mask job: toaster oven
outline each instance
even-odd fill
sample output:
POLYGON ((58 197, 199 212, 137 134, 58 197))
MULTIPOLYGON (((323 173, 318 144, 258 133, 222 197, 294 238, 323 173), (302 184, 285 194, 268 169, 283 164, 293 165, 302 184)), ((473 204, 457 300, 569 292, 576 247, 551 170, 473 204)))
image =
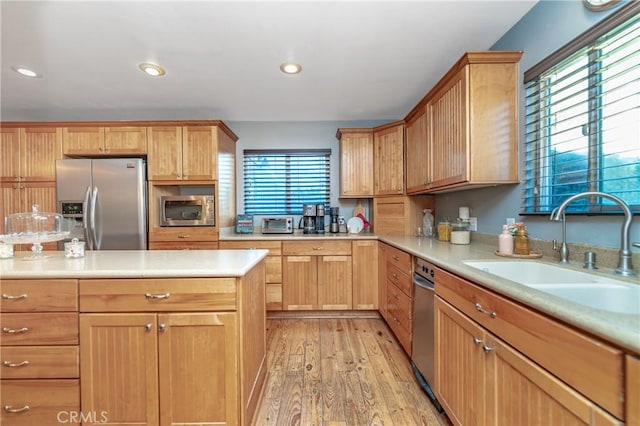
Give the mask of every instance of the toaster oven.
POLYGON ((286 217, 284 218, 262 218, 262 234, 293 234, 293 219, 290 217, 286 217))

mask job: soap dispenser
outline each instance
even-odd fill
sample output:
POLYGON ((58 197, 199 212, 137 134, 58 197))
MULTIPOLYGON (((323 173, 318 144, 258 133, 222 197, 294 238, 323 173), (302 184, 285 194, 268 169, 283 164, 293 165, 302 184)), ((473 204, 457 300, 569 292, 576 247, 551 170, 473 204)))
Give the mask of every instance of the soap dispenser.
POLYGON ((500 254, 509 255, 513 255, 514 251, 514 238, 509 231, 509 226, 505 224, 503 227, 502 232, 498 238, 498 250, 500 254))
POLYGON ((524 223, 518 224, 518 230, 516 235, 514 239, 514 254, 518 255, 522 255, 526 256, 530 254, 530 243, 526 228, 524 223))

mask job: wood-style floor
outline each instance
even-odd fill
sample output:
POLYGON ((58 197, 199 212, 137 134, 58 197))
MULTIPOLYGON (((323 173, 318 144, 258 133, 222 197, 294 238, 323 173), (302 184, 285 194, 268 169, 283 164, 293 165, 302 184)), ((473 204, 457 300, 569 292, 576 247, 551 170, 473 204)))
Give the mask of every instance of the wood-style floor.
POLYGON ((449 425, 448 420, 438 412, 414 379, 409 360, 383 319, 368 319, 334 318, 330 319, 268 319, 267 324, 267 378, 254 421, 254 425, 333 425, 395 425, 402 426, 425 425, 449 425))

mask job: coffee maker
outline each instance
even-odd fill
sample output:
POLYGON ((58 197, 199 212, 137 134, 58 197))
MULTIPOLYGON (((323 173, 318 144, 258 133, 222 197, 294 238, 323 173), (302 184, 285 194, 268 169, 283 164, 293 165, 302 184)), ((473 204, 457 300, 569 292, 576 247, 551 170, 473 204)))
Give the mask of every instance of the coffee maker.
POLYGON ((324 224, 325 222, 325 205, 323 204, 317 204, 316 207, 315 229, 315 233, 320 234, 324 234, 325 232, 324 224))
MULTIPOLYGON (((315 204, 303 204, 303 210, 302 225, 304 234, 311 234, 315 233, 316 229, 316 221, 317 209, 315 204)), ((324 211, 324 205, 323 208, 324 211)))
POLYGON ((333 233, 338 233, 339 231, 339 207, 331 207, 330 210, 330 232, 333 233))

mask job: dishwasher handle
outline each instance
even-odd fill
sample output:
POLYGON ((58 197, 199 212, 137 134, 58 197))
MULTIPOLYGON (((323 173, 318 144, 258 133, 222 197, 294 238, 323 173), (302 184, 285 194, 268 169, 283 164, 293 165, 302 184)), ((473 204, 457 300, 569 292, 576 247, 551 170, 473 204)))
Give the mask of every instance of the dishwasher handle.
POLYGON ((421 276, 417 274, 414 274, 413 278, 413 282, 416 286, 427 290, 434 291, 435 283, 432 281, 428 280, 421 276))

